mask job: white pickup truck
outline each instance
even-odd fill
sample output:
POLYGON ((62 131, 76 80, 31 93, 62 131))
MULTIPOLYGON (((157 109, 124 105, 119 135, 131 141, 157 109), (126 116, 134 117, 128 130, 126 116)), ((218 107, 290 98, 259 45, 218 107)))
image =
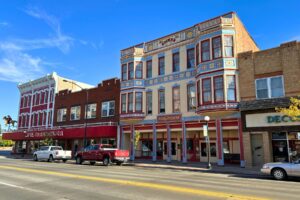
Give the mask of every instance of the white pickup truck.
POLYGON ((62 147, 60 146, 43 146, 33 153, 33 160, 36 161, 42 160, 46 160, 49 162, 51 162, 55 160, 61 160, 64 162, 65 162, 70 159, 71 159, 71 151, 64 151, 62 147))

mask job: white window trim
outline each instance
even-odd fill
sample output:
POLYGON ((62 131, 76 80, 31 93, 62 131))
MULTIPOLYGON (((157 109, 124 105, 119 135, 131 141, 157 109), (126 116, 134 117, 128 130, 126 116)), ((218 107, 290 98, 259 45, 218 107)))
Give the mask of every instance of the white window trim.
POLYGON ((90 118, 87 114, 87 110, 88 106, 92 105, 96 105, 95 110, 97 114, 97 104, 96 103, 92 103, 90 104, 85 105, 85 113, 83 114, 85 114, 84 118, 89 119, 94 119, 98 116, 97 115, 96 113, 95 117, 90 116, 90 118))
POLYGON ((66 114, 67 113, 67 109, 65 108, 60 108, 62 109, 58 109, 57 116, 57 122, 63 122, 67 120, 63 120, 63 112, 60 111, 65 110, 66 110, 66 114))
MULTIPOLYGON (((81 106, 80 105, 78 106, 72 106, 70 110, 70 121, 73 121, 80 120, 81 110, 81 106), (78 118, 72 119, 72 108, 78 108, 79 106, 80 113, 78 118)), ((76 111, 76 110, 75 109, 75 111, 76 111)), ((76 117, 76 114, 75 115, 76 117)))
POLYGON ((280 97, 284 97, 285 96, 285 92, 284 79, 283 75, 280 75, 278 76, 267 77, 263 78, 255 79, 255 87, 256 99, 266 99, 281 98, 279 97, 272 97, 271 90, 271 78, 274 78, 281 77, 282 83, 283 92, 283 96, 280 97), (268 97, 266 98, 258 98, 257 89, 257 82, 258 80, 262 80, 264 79, 268 80, 267 81, 268 97))
MULTIPOLYGON (((113 115, 109 115, 110 106, 110 102, 114 102, 115 105, 115 100, 110 100, 112 101, 106 101, 101 103, 101 117, 110 117, 115 116, 115 114, 113 115), (103 116, 102 113, 103 109, 103 105, 104 103, 108 103, 108 115, 107 116, 103 116)), ((115 112, 116 105, 113 107, 115 107, 114 110, 114 114, 115 112)))

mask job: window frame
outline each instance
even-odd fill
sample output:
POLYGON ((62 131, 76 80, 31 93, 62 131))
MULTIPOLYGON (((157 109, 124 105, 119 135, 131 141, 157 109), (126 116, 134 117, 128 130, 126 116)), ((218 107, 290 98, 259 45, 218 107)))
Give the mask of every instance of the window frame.
POLYGON ((211 61, 212 57, 211 59, 211 43, 210 39, 206 39, 206 40, 201 41, 201 46, 200 44, 201 52, 201 62, 204 62, 211 61), (202 45, 204 45, 202 44, 206 42, 208 42, 209 46, 208 53, 209 51, 209 59, 205 60, 203 58, 203 52, 207 52, 205 51, 203 51, 202 45))
POLYGON ((195 111, 197 106, 197 91, 195 83, 189 83, 191 84, 187 84, 187 111, 190 112, 195 111), (195 100, 195 108, 191 108, 190 105, 190 98, 192 98, 190 94, 190 88, 193 86, 195 90, 195 98, 194 96, 195 100))
POLYGON ((158 92, 158 114, 165 114, 166 112, 165 96, 165 89, 159 89, 158 92), (161 108, 160 93, 163 92, 164 94, 164 112, 161 112, 161 108))
POLYGON ((153 66, 152 59, 151 60, 147 60, 146 63, 146 78, 152 78, 153 73, 152 66, 153 66), (151 72, 151 77, 149 74, 149 65, 147 64, 151 63, 151 68, 150 66, 151 72))
POLYGON ((165 56, 162 56, 158 58, 158 75, 161 76, 165 75, 165 56), (161 64, 160 60, 163 60, 163 72, 164 72, 162 75, 161 71, 161 67, 160 62, 161 64))
POLYGON ((173 113, 180 113, 181 111, 181 105, 180 90, 180 86, 176 86, 172 88, 172 109, 173 113), (173 97, 175 97, 174 94, 175 94, 174 91, 176 90, 178 89, 179 98, 177 99, 176 100, 179 101, 179 107, 178 109, 180 110, 175 110, 175 98, 173 97))
MULTIPOLYGON (((70 109, 70 121, 76 121, 80 120, 81 116, 81 105, 73 105, 70 109), (72 109, 74 108, 78 108, 79 106, 79 118, 73 119, 72 118, 72 109)), ((76 110, 75 111, 76 113, 76 110)), ((75 115, 76 117, 76 114, 75 115)))
POLYGON ((200 63, 200 46, 199 41, 196 45, 195 57, 196 61, 196 65, 197 67, 200 63))
POLYGON ((135 79, 143 79, 143 62, 141 61, 137 62, 135 62, 136 66, 135 67, 135 79), (140 76, 139 77, 137 76, 138 68, 139 65, 141 65, 140 68, 140 76))
POLYGON ((278 98, 285 97, 285 92, 284 79, 283 75, 279 75, 275 76, 267 77, 255 79, 255 90, 256 98, 257 100, 268 99, 278 98), (273 78, 277 78, 279 77, 281 78, 282 86, 282 94, 284 95, 277 97, 272 97, 271 80, 273 78), (267 98, 258 98, 257 93, 257 82, 258 80, 262 80, 265 79, 267 80, 267 84, 268 96, 267 98))
POLYGON ((87 119, 93 119, 97 118, 97 103, 88 103, 90 104, 86 104, 85 107, 85 113, 83 114, 85 114, 84 118, 87 119), (91 105, 96 105, 95 110, 95 115, 93 118, 92 113, 91 111, 91 117, 88 117, 87 110, 88 106, 90 106, 91 105))
POLYGON ((234 39, 233 35, 226 35, 222 36, 224 37, 224 42, 222 43, 223 45, 224 52, 224 56, 222 57, 227 58, 233 58, 235 56, 234 53, 234 39), (225 38, 227 37, 231 37, 232 41, 232 46, 226 46, 225 43, 226 39, 225 38), (226 50, 225 51, 226 47, 231 47, 232 49, 231 48, 232 52, 231 51, 232 55, 233 56, 226 56, 226 52, 225 54, 226 50))
POLYGON ((227 102, 236 102, 237 100, 237 84, 236 75, 226 75, 226 87, 227 99, 226 97, 227 102), (233 77, 234 81, 234 87, 235 85, 234 90, 234 94, 235 100, 228 100, 228 82, 227 78, 229 77, 233 77))
POLYGON ((134 111, 134 94, 135 93, 131 92, 126 95, 128 95, 127 98, 127 113, 133 113, 134 111), (130 103, 132 103, 132 110, 129 109, 130 105, 129 107, 130 103), (132 102, 130 102, 130 97, 129 99, 130 95, 132 95, 132 102))
POLYGON ((128 79, 128 68, 127 63, 123 64, 121 66, 122 70, 121 68, 122 72, 122 81, 127 81, 128 79), (126 70, 124 72, 124 68, 125 66, 126 70))
POLYGON ((143 109, 143 92, 135 92, 134 99, 135 102, 134 107, 135 112, 141 113, 143 109), (137 99, 137 94, 140 94, 141 95, 141 99, 140 100, 142 101, 138 102, 139 103, 141 104, 141 109, 139 110, 137 110, 137 99))
POLYGON ((127 111, 127 93, 123 93, 122 95, 121 93, 121 113, 126 113, 127 111), (123 106, 122 97, 125 96, 125 111, 123 111, 123 106))
POLYGON ((207 77, 209 78, 204 78, 201 80, 202 86, 202 104, 205 104, 203 105, 207 104, 211 104, 212 102, 212 94, 213 96, 212 91, 212 82, 211 77, 207 77), (205 80, 209 80, 210 84, 210 101, 204 101, 204 91, 205 93, 204 88, 204 84, 203 84, 205 80))
MULTIPOLYGON (((225 98, 224 85, 224 79, 223 75, 218 75, 220 76, 214 76, 213 79, 213 84, 214 88, 213 86, 214 92, 214 102, 217 103, 221 103, 225 102, 225 98), (217 91, 216 87, 216 83, 215 80, 219 78, 222 78, 222 85, 223 99, 221 100, 216 100, 216 89, 217 91)), ((218 90, 220 90, 219 87, 218 90)))
POLYGON ((195 48, 190 48, 186 50, 187 58, 187 69, 190 69, 195 68, 195 48), (190 55, 193 55, 193 60, 194 66, 190 66, 190 56, 189 58, 190 53, 188 52, 190 52, 193 51, 193 54, 190 55))
MULTIPOLYGON (((65 108, 61 108, 57 109, 57 120, 55 121, 60 122, 65 122, 67 118, 67 108, 63 107, 65 108), (65 111, 65 120, 63 116, 64 114, 64 112, 60 112, 63 110, 65 111)), ((36 117, 39 118, 39 117, 40 116, 36 117)), ((35 119, 35 116, 34 117, 35 119)), ((38 119, 37 120, 38 122, 38 119)))
POLYGON ((134 62, 129 62, 127 67, 128 75, 128 79, 126 80, 133 80, 135 77, 134 66, 134 62), (132 63, 132 70, 130 70, 131 65, 132 63), (132 78, 131 75, 131 71, 132 73, 132 78))
POLYGON ((148 91, 147 93, 146 91, 146 114, 148 115, 152 115, 153 113, 153 95, 152 91, 148 91), (149 102, 150 104, 148 96, 150 95, 151 96, 150 100, 151 98, 151 113, 149 113, 149 102))
POLYGON ((108 100, 110 101, 105 101, 101 102, 101 116, 102 118, 111 117, 115 116, 115 112, 116 108, 115 100, 108 100), (103 114, 103 104, 108 104, 107 114, 105 117, 103 114), (114 114, 112 115, 110 115, 111 103, 113 102, 114 104, 114 114))
POLYGON ((222 58, 223 54, 222 51, 223 47, 222 46, 222 38, 220 34, 219 36, 213 37, 212 40, 212 55, 213 59, 218 59, 222 58), (220 50, 220 56, 219 57, 215 57, 215 49, 217 48, 214 48, 214 40, 218 39, 219 37, 220 39, 220 46, 218 47, 220 50))
POLYGON ((174 52, 172 55, 172 71, 173 73, 178 72, 180 72, 180 53, 178 52, 174 52), (178 60, 175 59, 176 56, 178 56, 178 60), (178 70, 175 68, 178 66, 178 70), (176 65, 177 63, 178 65, 176 65))

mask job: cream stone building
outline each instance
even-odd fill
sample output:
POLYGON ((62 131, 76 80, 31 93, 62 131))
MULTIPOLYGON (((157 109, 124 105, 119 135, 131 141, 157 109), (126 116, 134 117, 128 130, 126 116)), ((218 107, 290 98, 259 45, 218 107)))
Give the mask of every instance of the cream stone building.
POLYGON ((211 161, 223 166, 225 162, 232 163, 240 163, 244 166, 241 124, 238 106, 240 101, 238 78, 237 54, 244 51, 258 51, 257 46, 235 13, 231 12, 205 21, 175 33, 121 50, 121 83, 120 106, 121 136, 120 143, 122 148, 130 150, 132 159, 137 158, 151 159, 155 161, 161 159, 171 162, 173 160, 185 162, 194 161, 206 162, 208 157, 208 151, 206 139, 203 134, 204 116, 209 116, 208 133, 210 140, 210 153, 211 161), (138 144, 134 145, 136 134, 140 136, 138 144))

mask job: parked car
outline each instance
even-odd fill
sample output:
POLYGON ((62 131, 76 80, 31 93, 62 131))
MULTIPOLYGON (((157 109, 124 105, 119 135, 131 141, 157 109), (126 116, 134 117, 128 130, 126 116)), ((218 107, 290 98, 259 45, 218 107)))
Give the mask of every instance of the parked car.
POLYGON ((114 148, 113 149, 111 145, 103 144, 95 144, 87 147, 77 152, 75 156, 76 162, 76 164, 81 164, 85 161, 89 161, 91 165, 93 165, 98 161, 103 162, 103 165, 107 166, 111 163, 116 163, 117 165, 121 165, 129 160, 129 151, 127 150, 121 150, 114 148))
POLYGON ((33 161, 46 160, 50 162, 51 162, 55 160, 61 160, 64 162, 65 162, 70 159, 71 159, 71 151, 64 151, 62 147, 60 146, 43 146, 33 153, 33 161))
POLYGON ((290 176, 296 177, 300 177, 300 160, 298 160, 291 163, 283 162, 272 163, 268 163, 264 164, 261 170, 262 173, 271 175, 277 180, 283 180, 290 176))

